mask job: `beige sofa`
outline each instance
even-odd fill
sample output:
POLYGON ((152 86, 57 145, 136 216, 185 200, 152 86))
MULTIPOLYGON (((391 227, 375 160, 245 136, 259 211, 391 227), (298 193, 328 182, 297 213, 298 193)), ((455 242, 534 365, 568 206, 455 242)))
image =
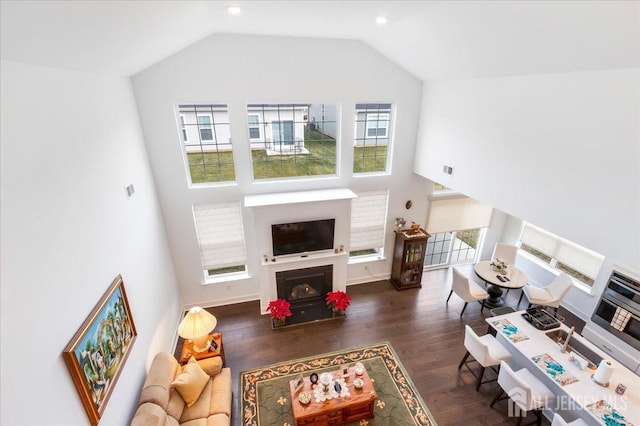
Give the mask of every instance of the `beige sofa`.
POLYGON ((220 357, 209 358, 196 362, 194 358, 183 368, 171 354, 162 352, 156 355, 149 370, 141 395, 138 407, 130 426, 215 426, 230 425, 232 401, 232 385, 231 372, 229 368, 222 368, 222 361, 220 357), (193 390, 192 382, 185 384, 190 373, 195 372, 198 383, 193 390), (185 400, 192 404, 190 407, 185 400), (201 393, 197 391, 202 387, 201 393))

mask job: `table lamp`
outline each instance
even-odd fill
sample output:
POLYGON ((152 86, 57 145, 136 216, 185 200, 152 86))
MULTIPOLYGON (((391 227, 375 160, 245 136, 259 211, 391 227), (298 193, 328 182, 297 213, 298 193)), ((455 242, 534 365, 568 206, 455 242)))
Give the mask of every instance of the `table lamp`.
POLYGON ((217 323, 217 319, 210 313, 200 307, 192 307, 187 313, 179 325, 178 330, 179 337, 193 341, 193 350, 198 353, 207 351, 211 345, 211 341, 209 338, 209 334, 215 327, 217 323))

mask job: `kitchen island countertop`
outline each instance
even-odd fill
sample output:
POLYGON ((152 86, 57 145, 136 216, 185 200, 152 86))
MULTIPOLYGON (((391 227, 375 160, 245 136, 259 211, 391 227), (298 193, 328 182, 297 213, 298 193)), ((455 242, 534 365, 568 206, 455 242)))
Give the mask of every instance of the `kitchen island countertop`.
MULTIPOLYGON (((540 379, 558 397, 553 407, 547 407, 547 416, 556 411, 570 420, 579 417, 593 425, 606 424, 602 419, 603 413, 613 409, 623 416, 627 423, 640 426, 640 377, 576 333, 569 340, 576 339, 604 359, 611 361, 614 369, 607 387, 600 386, 591 379, 595 371, 588 368, 582 369, 572 361, 569 351, 562 353, 560 345, 546 335, 546 331, 539 330, 529 323, 522 315, 526 311, 520 311, 485 319, 487 323, 498 331, 497 337, 514 356, 511 363, 516 368, 526 367, 540 379), (623 396, 616 394, 615 389, 621 383, 627 387, 623 396), (562 366, 561 373, 550 371, 548 366, 556 363, 562 366)), ((559 327, 567 332, 569 328, 562 323, 559 327)))

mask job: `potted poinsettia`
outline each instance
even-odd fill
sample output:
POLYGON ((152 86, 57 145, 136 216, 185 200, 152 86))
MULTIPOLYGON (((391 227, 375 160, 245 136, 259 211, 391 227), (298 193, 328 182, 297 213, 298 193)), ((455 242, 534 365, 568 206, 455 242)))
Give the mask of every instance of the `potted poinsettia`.
POLYGON ((326 302, 328 307, 337 315, 344 315, 344 311, 346 310, 350 303, 352 299, 346 292, 342 291, 334 291, 327 293, 326 302))
POLYGON ((290 317, 292 314, 290 310, 290 304, 287 300, 283 299, 278 299, 269 302, 267 309, 270 313, 273 325, 275 327, 283 326, 285 322, 286 317, 290 317))

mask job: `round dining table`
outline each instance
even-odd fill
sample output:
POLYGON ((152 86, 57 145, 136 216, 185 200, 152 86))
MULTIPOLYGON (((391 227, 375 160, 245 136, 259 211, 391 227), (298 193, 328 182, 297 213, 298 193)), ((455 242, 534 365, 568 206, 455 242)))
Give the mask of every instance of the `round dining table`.
POLYGON ((491 267, 491 260, 477 262, 474 266, 474 270, 477 276, 486 282, 488 286, 487 291, 489 295, 485 302, 485 306, 489 308, 501 307, 505 305, 505 301, 502 297, 503 289, 518 289, 523 287, 527 284, 528 280, 527 276, 520 270, 512 265, 508 265, 506 274, 502 274, 491 267))

